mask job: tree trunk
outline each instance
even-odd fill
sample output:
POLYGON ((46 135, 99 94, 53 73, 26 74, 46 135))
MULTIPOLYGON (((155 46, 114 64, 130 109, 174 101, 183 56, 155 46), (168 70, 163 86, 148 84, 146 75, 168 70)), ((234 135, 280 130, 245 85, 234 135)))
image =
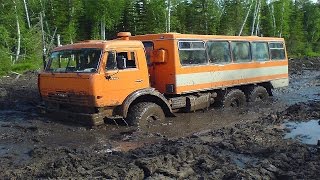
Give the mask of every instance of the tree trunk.
POLYGON ((57 34, 57 46, 61 46, 60 38, 60 34, 57 34))
POLYGON ((276 28, 276 23, 274 13, 274 7, 272 3, 271 6, 271 12, 273 23, 273 33, 274 31, 273 36, 275 36, 276 28))
POLYGON ((105 18, 102 18, 101 21, 101 27, 100 25, 101 31, 101 39, 104 40, 106 39, 105 34, 105 18))
POLYGON ((256 0, 255 9, 253 19, 251 30, 251 37, 253 35, 255 27, 255 22, 257 17, 258 5, 258 1, 260 0, 256 0))
POLYGON ((283 2, 282 7, 282 14, 281 21, 280 30, 279 37, 282 37, 283 26, 284 12, 284 7, 285 3, 284 5, 285 2, 283 2))
POLYGON ((239 33, 238 36, 241 36, 243 29, 246 23, 248 17, 250 13, 253 2, 253 0, 252 0, 250 4, 249 8, 244 21, 242 25, 239 33))
POLYGON ((28 26, 29 30, 31 27, 29 15, 28 10, 27 4, 26 0, 23 0, 24 4, 24 5, 26 16, 28 26))
POLYGON ((18 60, 20 55, 21 41, 21 37, 20 26, 18 14, 17 7, 15 0, 13 0, 15 12, 16 13, 16 17, 17 33, 17 45, 15 58, 13 62, 14 65, 18 60))
POLYGON ((171 2, 172 1, 168 0, 168 10, 167 25, 167 32, 170 32, 171 30, 171 2))
POLYGON ((46 49, 45 36, 44 27, 43 18, 43 14, 41 11, 40 16, 40 22, 42 35, 42 39, 43 53, 43 64, 45 69, 46 64, 46 60, 45 62, 46 56, 46 49))
POLYGON ((261 5, 261 1, 259 1, 257 15, 257 21, 255 29, 255 34, 257 37, 258 31, 260 20, 260 13, 261 5))

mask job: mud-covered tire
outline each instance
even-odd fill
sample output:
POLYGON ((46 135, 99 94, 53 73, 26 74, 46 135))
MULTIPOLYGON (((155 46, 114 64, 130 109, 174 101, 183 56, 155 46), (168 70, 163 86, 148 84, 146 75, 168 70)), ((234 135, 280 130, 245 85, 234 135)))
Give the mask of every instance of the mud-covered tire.
POLYGON ((128 124, 133 126, 137 126, 141 128, 150 128, 150 127, 159 125, 164 122, 165 118, 165 114, 160 106, 154 103, 148 102, 141 102, 134 105, 130 108, 128 113, 127 120, 128 124))
POLYGON ((237 89, 231 89, 231 90, 227 92, 223 98, 222 104, 224 108, 239 107, 241 107, 245 105, 246 101, 246 97, 244 93, 241 90, 237 89))
POLYGON ((259 102, 267 100, 269 96, 269 94, 267 90, 267 89, 262 86, 255 86, 253 89, 248 92, 247 99, 250 102, 259 102))

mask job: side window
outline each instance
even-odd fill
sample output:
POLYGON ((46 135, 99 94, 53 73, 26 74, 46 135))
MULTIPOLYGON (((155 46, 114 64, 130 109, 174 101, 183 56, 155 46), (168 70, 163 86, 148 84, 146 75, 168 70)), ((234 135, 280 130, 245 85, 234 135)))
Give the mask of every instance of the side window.
POLYGON ((209 58, 209 62, 212 63, 219 64, 223 64, 231 62, 230 52, 229 43, 230 42, 224 41, 210 41, 208 42, 207 43, 207 49, 209 58))
POLYGON ((273 43, 269 43, 269 45, 271 57, 272 60, 281 60, 285 59, 285 55, 284 46, 282 42, 271 42, 273 43))
POLYGON ((123 69, 127 69, 136 68, 136 56, 134 51, 130 51, 126 52, 122 51, 117 52, 113 51, 109 51, 108 54, 106 69, 108 70, 112 70, 117 69, 117 60, 118 60, 122 61, 121 66, 123 66, 123 69))
POLYGON ((268 43, 266 42, 253 42, 251 43, 252 51, 252 59, 258 61, 268 61, 270 59, 269 56, 268 43))
POLYGON ((154 50, 154 46, 153 42, 146 41, 148 42, 143 42, 144 48, 145 48, 145 52, 146 56, 147 64, 150 64, 151 62, 150 58, 152 50, 154 50))
POLYGON ((117 69, 116 57, 116 53, 113 51, 109 51, 108 54, 106 66, 106 70, 113 70, 117 69))
POLYGON ((203 41, 179 41, 178 44, 179 48, 179 52, 180 62, 182 66, 195 65, 206 64, 207 62, 207 57, 205 49, 205 45, 203 41))
POLYGON ((250 46, 249 42, 231 42, 231 46, 233 55, 233 58, 234 62, 249 62, 251 61, 250 46))
POLYGON ((136 68, 136 59, 135 52, 131 51, 129 52, 127 52, 128 58, 127 56, 126 63, 126 68, 136 68))

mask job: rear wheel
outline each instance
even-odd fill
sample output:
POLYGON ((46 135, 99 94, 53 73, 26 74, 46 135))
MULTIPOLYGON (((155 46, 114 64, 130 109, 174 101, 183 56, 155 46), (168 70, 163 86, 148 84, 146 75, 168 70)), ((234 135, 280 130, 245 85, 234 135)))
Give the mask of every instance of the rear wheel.
POLYGON ((237 107, 245 106, 243 105, 246 103, 246 99, 245 95, 241 90, 237 89, 232 89, 228 92, 227 92, 223 98, 223 99, 222 103, 224 108, 237 107))
POLYGON ((165 118, 165 114, 160 106, 154 103, 148 102, 141 102, 134 105, 130 108, 128 113, 127 120, 129 125, 137 126, 141 128, 150 128, 150 127, 159 125, 164 122, 165 118))
POLYGON ((256 86, 251 90, 250 90, 247 96, 248 101, 251 102, 257 102, 264 101, 268 98, 269 94, 267 90, 267 89, 262 86, 256 86))

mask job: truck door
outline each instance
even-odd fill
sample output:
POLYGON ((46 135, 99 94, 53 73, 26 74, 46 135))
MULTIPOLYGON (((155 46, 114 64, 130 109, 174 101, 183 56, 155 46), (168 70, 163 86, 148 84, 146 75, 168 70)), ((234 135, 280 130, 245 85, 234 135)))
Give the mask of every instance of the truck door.
POLYGON ((151 61, 150 58, 151 54, 154 49, 154 43, 151 41, 146 41, 142 42, 144 46, 145 49, 145 53, 148 67, 149 77, 150 75, 149 79, 151 86, 154 87, 155 85, 155 74, 154 70, 155 66, 154 65, 151 61))
POLYGON ((105 94, 107 97, 106 101, 108 106, 120 105, 127 96, 133 92, 137 90, 149 87, 149 81, 148 76, 147 67, 142 67, 147 65, 139 62, 143 59, 138 59, 143 57, 135 50, 130 50, 126 49, 126 50, 109 51, 108 54, 106 65, 105 94), (117 66, 117 59, 122 59, 124 63, 122 68, 120 70, 117 66))

